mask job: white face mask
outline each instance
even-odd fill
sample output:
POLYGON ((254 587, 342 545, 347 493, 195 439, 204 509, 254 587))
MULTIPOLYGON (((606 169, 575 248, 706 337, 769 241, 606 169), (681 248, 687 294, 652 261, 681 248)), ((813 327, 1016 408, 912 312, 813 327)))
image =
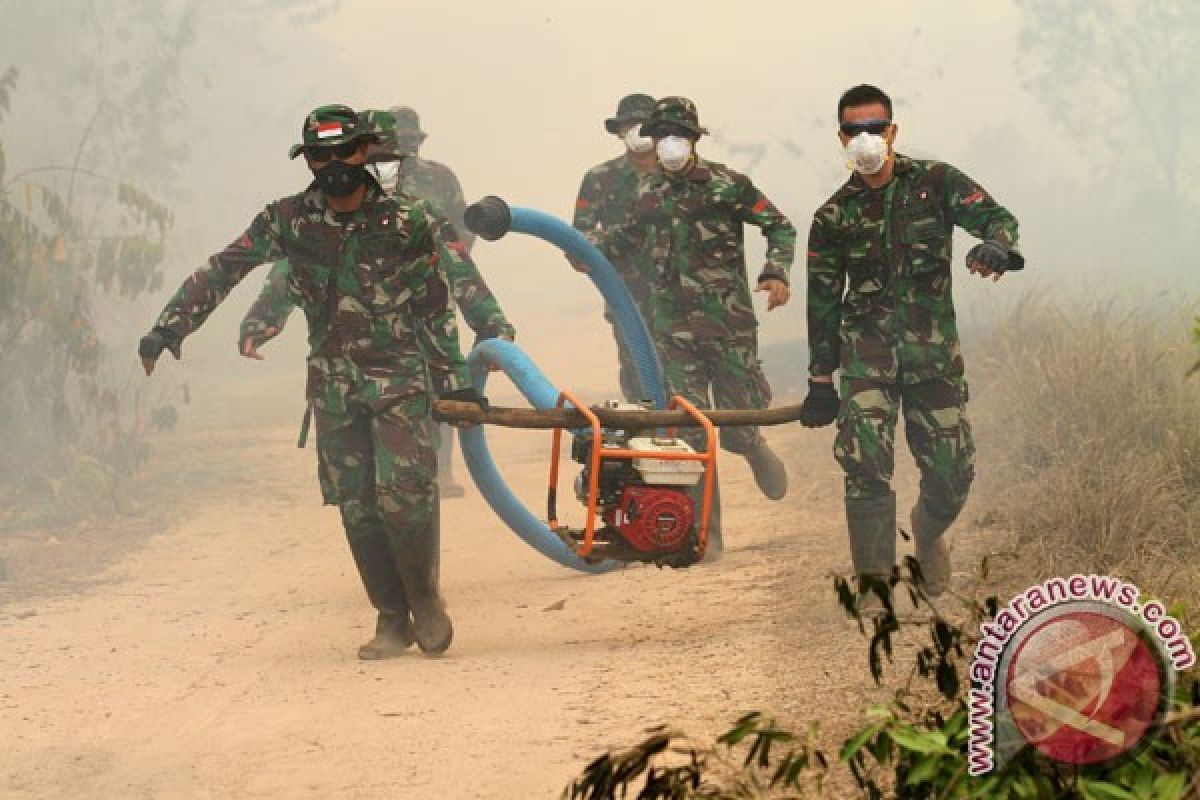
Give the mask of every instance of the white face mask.
POLYGON ((376 162, 368 166, 386 192, 393 193, 398 186, 399 180, 401 161, 396 160, 392 161, 376 162))
POLYGON ((887 160, 889 153, 889 147, 883 136, 863 132, 852 138, 845 146, 848 168, 865 175, 874 175, 882 169, 887 160))
POLYGON ((688 163, 692 155, 692 145, 691 140, 685 137, 672 135, 658 140, 656 147, 657 156, 664 169, 674 172, 682 170, 688 163))
POLYGON ((649 152, 654 146, 654 142, 652 138, 640 135, 640 125, 634 125, 627 130, 623 136, 623 139, 627 147, 631 152, 639 154, 649 152))

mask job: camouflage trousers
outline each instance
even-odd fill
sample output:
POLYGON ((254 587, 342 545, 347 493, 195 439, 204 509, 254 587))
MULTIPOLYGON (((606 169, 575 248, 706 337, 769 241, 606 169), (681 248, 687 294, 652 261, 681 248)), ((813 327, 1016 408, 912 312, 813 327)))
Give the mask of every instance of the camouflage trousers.
POLYGON ((894 431, 899 414, 903 412, 906 438, 921 474, 921 498, 931 513, 942 519, 953 519, 965 503, 974 474, 975 447, 965 411, 967 392, 965 380, 955 375, 910 385, 886 384, 868 380, 843 376, 840 383, 842 400, 833 454, 845 472, 845 488, 847 501, 864 501, 891 496, 890 484, 894 471, 894 431))
POLYGON ((381 611, 407 612, 408 605, 401 573, 406 558, 419 560, 432 566, 432 579, 436 586, 437 534, 436 438, 427 396, 417 395, 395 398, 378 396, 377 384, 368 381, 339 383, 333 391, 309 393, 316 423, 319 479, 325 504, 337 504, 355 561, 372 604, 381 611))
MULTIPOLYGON (((743 409, 761 409, 770 406, 771 391, 757 354, 757 333, 752 331, 727 339, 711 339, 699 341, 670 336, 661 338, 657 343, 669 394, 679 394, 700 408, 743 409)), ((763 441, 758 427, 722 427, 720 431, 721 448, 733 453, 745 455, 763 441)), ((703 445, 703 433, 693 432, 684 436, 697 448, 703 445)))

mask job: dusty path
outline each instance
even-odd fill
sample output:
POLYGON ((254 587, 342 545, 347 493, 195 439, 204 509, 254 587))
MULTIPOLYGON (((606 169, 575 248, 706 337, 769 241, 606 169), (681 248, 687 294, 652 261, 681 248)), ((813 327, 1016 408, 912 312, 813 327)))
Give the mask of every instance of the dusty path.
MULTIPOLYGON (((834 607, 826 573, 848 562, 839 512, 838 478, 828 454, 828 434, 792 426, 773 435, 792 467, 792 495, 780 505, 761 502, 742 463, 725 462, 729 550, 719 566, 677 571, 638 567, 604 577, 578 576, 546 561, 506 532, 475 493, 445 504, 443 576, 458 634, 448 658, 362 663, 353 658, 373 621, 340 533, 335 510, 318 505, 311 452, 294 449, 294 425, 221 432, 202 428, 190 441, 199 462, 221 455, 236 467, 217 492, 116 564, 82 594, 16 600, 0 607, 0 798, 396 798, 551 798, 602 748, 632 743, 646 724, 668 722, 700 736, 720 732, 742 710, 769 709, 787 719, 821 719, 837 730, 840 699, 853 711, 868 695, 859 635, 834 607)), ((522 496, 540 503, 547 435, 501 431, 492 440, 522 496)))

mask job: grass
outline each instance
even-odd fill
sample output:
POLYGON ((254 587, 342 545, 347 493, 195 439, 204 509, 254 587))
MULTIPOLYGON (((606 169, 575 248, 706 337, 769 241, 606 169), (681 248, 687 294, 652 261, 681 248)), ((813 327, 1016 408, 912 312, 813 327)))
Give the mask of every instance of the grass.
POLYGON ((972 364, 973 414, 981 451, 979 493, 990 513, 1014 532, 1019 549, 1030 565, 1048 575, 1092 572, 1116 574, 1142 584, 1146 591, 1181 598, 1195 609, 1200 601, 1200 389, 1200 379, 1186 377, 1195 357, 1190 340, 1188 315, 1180 310, 1092 303, 1065 305, 1028 299, 997 325, 972 364))

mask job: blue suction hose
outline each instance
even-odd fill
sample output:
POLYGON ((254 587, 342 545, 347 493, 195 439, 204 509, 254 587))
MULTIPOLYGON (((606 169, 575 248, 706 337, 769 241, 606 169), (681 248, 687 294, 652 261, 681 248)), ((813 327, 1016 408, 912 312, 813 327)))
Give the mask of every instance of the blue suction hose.
MULTIPOLYGON (((466 209, 466 227, 491 242, 511 231, 528 234, 548 242, 589 267, 588 275, 604 297, 616 320, 618 333, 633 356, 642 393, 661 409, 667 404, 662 370, 647 327, 622 280, 610 262, 575 229, 547 213, 519 207, 511 208, 500 198, 488 197, 466 209)), ((471 477, 494 512, 526 543, 556 563, 587 573, 603 573, 620 565, 616 561, 590 564, 577 556, 541 519, 529 511, 508 487, 489 451, 483 425, 460 430, 461 447, 471 477)), ((519 346, 506 340, 492 339, 478 343, 468 358, 474 384, 482 393, 490 367, 504 371, 531 405, 540 409, 555 408, 560 393, 519 346)))

